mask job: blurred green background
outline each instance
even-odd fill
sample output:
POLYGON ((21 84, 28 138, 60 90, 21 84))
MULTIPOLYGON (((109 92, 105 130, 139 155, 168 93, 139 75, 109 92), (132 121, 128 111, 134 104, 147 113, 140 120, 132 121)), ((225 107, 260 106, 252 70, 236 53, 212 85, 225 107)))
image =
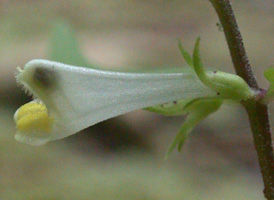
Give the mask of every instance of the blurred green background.
MULTIPOLYGON (((198 199, 215 200, 245 199, 252 200, 263 199, 263 186, 246 114, 242 108, 237 106, 226 106, 196 127, 181 153, 174 152, 166 162, 163 156, 185 117, 166 117, 140 110, 100 123, 66 139, 55 141, 41 147, 34 147, 19 143, 14 140, 15 128, 13 114, 19 106, 31 100, 17 85, 14 76, 17 66, 22 66, 31 59, 40 58, 61 61, 66 63, 110 70, 128 71, 170 69, 184 67, 185 64, 176 44, 179 37, 187 49, 191 50, 197 36, 202 37, 201 52, 205 64, 211 68, 234 73, 223 33, 216 25, 218 19, 209 1, 197 0, 188 1, 180 0, 165 1, 123 0, 116 1, 94 0, 0 0, 0 160, 0 199, 7 200, 46 200, 57 199, 102 200, 106 199, 133 200, 194 200, 198 199)), ((267 84, 263 77, 263 71, 267 68, 273 66, 274 40, 274 4, 272 0, 259 1, 251 0, 242 1, 234 0, 233 4, 248 54, 256 76, 261 86, 265 88, 267 84)))

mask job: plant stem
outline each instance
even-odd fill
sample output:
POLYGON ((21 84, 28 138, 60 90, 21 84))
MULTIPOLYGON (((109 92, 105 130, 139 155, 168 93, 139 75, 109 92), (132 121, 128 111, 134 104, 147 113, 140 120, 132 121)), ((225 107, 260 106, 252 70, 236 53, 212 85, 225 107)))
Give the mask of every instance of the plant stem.
MULTIPOLYGON (((267 106, 260 102, 260 99, 252 99, 242 103, 246 110, 248 114, 250 122, 253 135, 254 142, 265 187, 264 192, 265 197, 269 200, 274 200, 274 160, 272 142, 269 121, 268 109, 267 106)), ((251 69, 247 55, 244 46, 240 31, 237 24, 233 10, 231 5, 230 0, 210 0, 218 15, 223 28, 230 52, 233 62, 236 73, 246 81, 249 86, 255 90, 260 91, 261 97, 265 93, 259 88, 251 69)))
POLYGON ((217 13, 223 28, 228 45, 236 73, 240 76, 247 82, 249 86, 255 89, 258 89, 258 85, 252 72, 251 68, 244 46, 241 34, 231 5, 230 0, 210 0, 214 7, 217 13))
POLYGON ((269 121, 268 109, 266 105, 260 103, 252 100, 245 103, 245 107, 247 111, 249 117, 251 128, 252 129, 254 142, 257 153, 263 179, 265 187, 264 192, 266 198, 270 200, 274 200, 274 161, 272 143, 269 121))

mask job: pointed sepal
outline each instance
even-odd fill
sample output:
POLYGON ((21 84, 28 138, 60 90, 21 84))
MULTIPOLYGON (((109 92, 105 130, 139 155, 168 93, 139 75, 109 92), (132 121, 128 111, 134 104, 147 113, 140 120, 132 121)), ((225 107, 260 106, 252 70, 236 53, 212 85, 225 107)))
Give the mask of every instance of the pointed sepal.
POLYGON ((182 44, 180 40, 178 38, 178 46, 181 53, 185 61, 189 66, 193 68, 193 61, 191 55, 187 52, 189 51, 186 51, 182 44))
POLYGON ((199 47, 200 43, 200 38, 197 38, 193 54, 193 63, 196 73, 201 81, 207 86, 216 92, 217 95, 222 99, 228 99, 237 101, 246 100, 255 96, 256 92, 252 90, 242 78, 237 75, 218 71, 206 71, 203 65, 203 63, 201 59, 199 47))
POLYGON ((178 132, 169 148, 167 153, 166 158, 171 154, 176 147, 177 147, 180 152, 183 146, 183 145, 189 136, 189 135, 193 128, 209 115, 217 111, 221 106, 223 102, 222 100, 214 98, 198 98, 188 103, 184 108, 184 111, 189 114, 178 132))

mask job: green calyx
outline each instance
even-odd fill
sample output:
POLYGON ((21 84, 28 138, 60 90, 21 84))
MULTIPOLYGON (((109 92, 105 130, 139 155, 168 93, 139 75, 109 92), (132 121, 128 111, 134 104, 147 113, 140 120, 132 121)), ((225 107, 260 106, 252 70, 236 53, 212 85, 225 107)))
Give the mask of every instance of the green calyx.
MULTIPOLYGON (((234 74, 227 73, 219 71, 207 71, 204 67, 201 59, 199 47, 200 43, 200 37, 196 41, 192 57, 184 48, 181 42, 178 40, 179 49, 183 57, 188 65, 194 70, 201 82, 212 90, 216 92, 216 96, 212 97, 205 97, 193 99, 183 100, 178 101, 161 105, 154 106, 146 109, 146 110, 160 114, 167 115, 179 115, 186 114, 187 116, 179 131, 173 140, 168 150, 166 157, 167 158, 173 151, 176 147, 180 151, 188 138, 193 128, 197 125, 204 119, 211 114, 217 111, 226 100, 231 100, 237 102, 244 101, 248 99, 256 97, 256 92, 253 91, 242 78, 234 74)), ((266 78, 270 81, 270 88, 267 93, 274 98, 274 69, 270 69, 265 74, 266 78)))
POLYGON ((237 101, 246 100, 255 96, 255 93, 247 84, 242 78, 234 74, 227 73, 218 71, 206 71, 204 68, 201 58, 199 49, 200 39, 199 37, 196 41, 196 42, 193 54, 193 65, 196 73, 200 80, 207 86, 216 92, 220 99, 228 99, 237 101))

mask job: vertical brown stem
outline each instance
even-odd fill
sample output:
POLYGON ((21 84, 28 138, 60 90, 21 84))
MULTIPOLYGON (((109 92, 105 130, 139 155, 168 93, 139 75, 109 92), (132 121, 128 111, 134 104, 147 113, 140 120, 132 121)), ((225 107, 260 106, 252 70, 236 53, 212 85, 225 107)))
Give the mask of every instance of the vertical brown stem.
POLYGON ((228 45, 233 63, 237 74, 243 78, 248 84, 249 86, 253 88, 258 89, 258 85, 252 72, 251 68, 244 46, 241 34, 232 8, 231 4, 229 0, 210 0, 214 7, 217 13, 223 28, 228 45))
POLYGON ((274 160, 272 143, 270 127, 269 120, 268 110, 267 106, 255 101, 250 101, 245 103, 245 107, 247 111, 249 117, 251 128, 253 133, 253 137, 256 150, 262 175, 265 187, 264 192, 266 198, 270 200, 274 200, 274 160))
MULTIPOLYGON (((269 118, 267 105, 262 104, 259 99, 252 99, 242 103, 244 106, 249 116, 255 146, 257 153, 261 171, 265 187, 264 191, 265 197, 269 200, 274 200, 274 160, 272 143, 270 127, 269 122, 269 118)), ((249 86, 255 90, 260 91, 260 90, 251 69, 249 62, 244 46, 240 31, 231 5, 230 0, 210 0, 218 15, 223 28, 233 62, 236 73, 246 81, 249 86)))

